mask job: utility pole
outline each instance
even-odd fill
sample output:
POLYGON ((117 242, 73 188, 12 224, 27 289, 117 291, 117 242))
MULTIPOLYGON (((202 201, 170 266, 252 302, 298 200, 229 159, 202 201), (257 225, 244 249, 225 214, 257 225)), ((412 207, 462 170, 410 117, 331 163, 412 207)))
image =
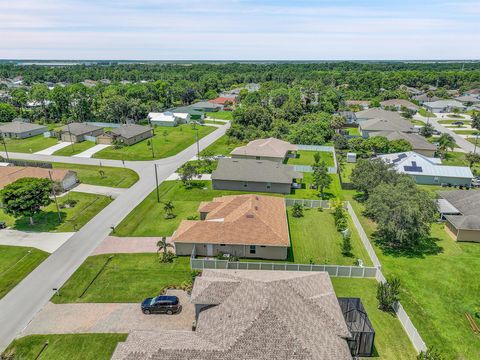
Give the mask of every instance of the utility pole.
POLYGON ((72 150, 72 154, 74 151, 74 144, 72 139, 72 135, 70 127, 70 122, 71 121, 67 120, 67 127, 69 134, 72 150))
POLYGON ((474 154, 476 153, 477 143, 479 135, 479 133, 476 133, 475 136, 474 152, 474 154))
POLYGON ((152 153, 152 159, 155 159, 154 147, 153 143, 154 135, 153 128, 152 131, 153 135, 150 141, 152 153))
POLYGON ((62 220, 61 218, 60 209, 58 203, 58 201, 56 195, 55 184, 52 177, 51 171, 49 169, 48 174, 49 172, 49 177, 52 183, 52 190, 56 206, 57 210, 58 218, 60 224, 62 220))
POLYGON ((198 129, 196 129, 196 136, 197 152, 197 160, 200 160, 200 156, 199 153, 200 155, 199 139, 198 129))
POLYGON ((7 161, 9 161, 9 156, 6 145, 4 134, 1 132, 0 131, 0 136, 2 140, 6 156, 7 161))
POLYGON ((154 164, 155 172, 156 187, 157 203, 160 203, 159 186, 158 181, 157 164, 154 164))

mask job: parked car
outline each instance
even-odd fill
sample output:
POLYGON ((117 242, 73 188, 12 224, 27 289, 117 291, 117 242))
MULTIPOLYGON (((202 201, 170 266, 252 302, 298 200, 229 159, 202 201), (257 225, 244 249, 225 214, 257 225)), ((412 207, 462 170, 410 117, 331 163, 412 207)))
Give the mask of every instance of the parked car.
POLYGON ((178 297, 174 296, 161 295, 159 296, 145 299, 141 304, 141 309, 144 314, 154 314, 154 313, 171 315, 180 311, 181 307, 178 297))
POLYGON ((7 227, 5 222, 1 221, 3 222, 0 222, 0 229, 5 229, 7 227))
POLYGON ((437 130, 433 130, 432 133, 434 135, 441 135, 442 133, 441 132, 437 130))
POLYGON ((460 121, 455 121, 457 122, 453 122, 452 125, 459 126, 465 125, 464 124, 464 122, 460 121))

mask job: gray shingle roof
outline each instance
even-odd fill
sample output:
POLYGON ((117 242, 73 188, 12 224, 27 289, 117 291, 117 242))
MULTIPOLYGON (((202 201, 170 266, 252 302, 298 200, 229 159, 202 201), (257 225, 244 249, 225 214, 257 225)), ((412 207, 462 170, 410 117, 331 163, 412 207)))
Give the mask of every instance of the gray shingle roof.
POLYGON ((281 140, 272 137, 265 139, 258 139, 251 141, 246 145, 235 148, 231 153, 232 155, 245 156, 250 156, 269 157, 274 158, 283 159, 289 151, 294 151, 298 150, 298 147, 285 141, 281 140))
POLYGON ((437 146, 434 145, 428 141, 422 136, 417 134, 411 133, 407 133, 399 131, 379 131, 371 134, 370 136, 381 136, 386 137, 389 141, 402 139, 408 141, 412 146, 413 150, 437 150, 437 146))
POLYGON ((284 359, 295 360, 352 359, 346 340, 350 335, 328 274, 323 272, 254 271, 250 270, 206 270, 196 279, 191 298, 194 304, 215 305, 200 312, 196 332, 160 332, 148 335, 142 340, 141 336, 128 338, 126 342, 118 345, 112 359, 205 360, 235 360, 242 359, 269 360, 284 359))
POLYGON ((29 123, 18 121, 13 121, 14 122, 4 124, 0 126, 0 132, 11 133, 22 133, 26 132, 40 129, 44 129, 44 131, 48 131, 46 126, 29 123))
POLYGON ((293 167, 272 161, 264 160, 247 159, 227 158, 219 159, 217 168, 212 174, 212 180, 252 181, 257 182, 267 182, 274 183, 291 184, 293 179, 299 179, 303 178, 303 174, 299 172, 294 171, 293 167))
POLYGON ((359 127, 360 125, 361 130, 372 131, 391 131, 410 132, 414 130, 413 125, 409 122, 403 119, 379 118, 372 118, 367 120, 360 122, 359 127))
POLYGON ((357 112, 356 113, 357 119, 375 119, 373 118, 379 119, 399 121, 405 121, 405 120, 398 112, 394 111, 390 111, 379 108, 371 108, 369 109, 364 110, 357 112))
POLYGON ((480 230, 480 216, 474 215, 469 215, 465 216, 459 215, 448 215, 444 217, 458 229, 467 230, 480 230))
POLYGON ((134 124, 128 124, 124 125, 121 125, 123 126, 117 128, 113 128, 111 131, 112 134, 119 136, 121 136, 127 139, 132 138, 134 137, 145 133, 151 131, 150 127, 134 124))
POLYGON ((456 208, 464 215, 480 215, 480 191, 464 190, 454 190, 450 191, 438 191, 439 196, 444 199, 445 199, 456 208))
POLYGON ((62 132, 67 132, 70 130, 71 134, 77 136, 87 134, 93 131, 95 131, 99 129, 102 129, 102 127, 86 124, 88 123, 82 123, 74 122, 76 123, 71 123, 62 127, 62 132))

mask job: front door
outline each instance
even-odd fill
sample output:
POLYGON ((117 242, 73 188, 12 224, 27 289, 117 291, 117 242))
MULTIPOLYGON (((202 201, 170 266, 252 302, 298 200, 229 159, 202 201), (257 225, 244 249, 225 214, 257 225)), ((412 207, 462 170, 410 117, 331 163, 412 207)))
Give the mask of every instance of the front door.
POLYGON ((207 256, 211 257, 212 255, 213 257, 213 245, 211 244, 207 244, 207 256))

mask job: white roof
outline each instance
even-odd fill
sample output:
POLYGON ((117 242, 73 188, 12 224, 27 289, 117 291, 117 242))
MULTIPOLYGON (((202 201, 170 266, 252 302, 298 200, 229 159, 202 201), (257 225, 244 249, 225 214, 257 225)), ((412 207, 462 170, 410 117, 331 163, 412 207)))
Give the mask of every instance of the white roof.
POLYGON ((169 112, 158 113, 154 112, 150 112, 148 115, 148 117, 151 121, 174 122, 176 121, 176 118, 173 113, 169 112))
POLYGON ((446 166, 441 164, 441 160, 436 158, 430 158, 414 152, 408 152, 389 154, 377 156, 386 162, 394 165, 394 167, 397 172, 415 176, 436 176, 440 177, 463 178, 472 179, 473 175, 469 167, 463 166, 446 166))

